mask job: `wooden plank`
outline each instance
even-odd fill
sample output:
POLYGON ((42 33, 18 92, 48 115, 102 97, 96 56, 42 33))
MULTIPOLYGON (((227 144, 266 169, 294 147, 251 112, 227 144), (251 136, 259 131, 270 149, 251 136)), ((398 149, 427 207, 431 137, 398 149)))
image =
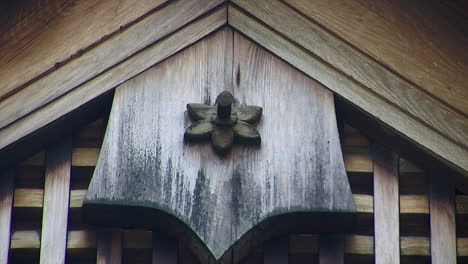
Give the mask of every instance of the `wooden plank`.
POLYGON ((414 118, 444 136, 450 138, 455 144, 459 144, 468 149, 468 139, 466 135, 468 131, 468 122, 466 117, 451 109, 399 77, 376 62, 332 34, 279 1, 260 0, 258 1, 237 0, 232 1, 277 31, 293 41, 327 63, 336 70, 361 84, 361 89, 369 89, 384 100, 388 104, 393 105, 400 109, 406 114, 414 118))
POLYGON ((71 138, 67 138, 62 142, 46 151, 46 167, 44 193, 44 198, 41 245, 40 259, 42 263, 54 262, 55 263, 64 263, 67 237, 67 225, 69 201, 71 164, 71 138))
POLYGON ((147 230, 140 230, 136 229, 138 230, 123 230, 123 247, 127 249, 128 248, 134 248, 151 249, 152 247, 152 232, 147 230))
POLYGON ((92 49, 71 61, 64 66, 25 87, 13 95, 0 101, 0 129, 37 109, 79 86, 113 66, 123 61, 155 42, 163 38, 219 4, 222 0, 191 0, 189 1, 175 1, 147 17, 92 49))
POLYGON ((287 237, 278 237, 264 242, 263 249, 264 254, 264 258, 263 263, 266 264, 288 264, 289 243, 287 237))
POLYGON ((226 23, 226 11, 224 7, 190 24, 171 35, 159 41, 123 62, 63 96, 60 100, 56 100, 42 108, 21 119, 0 131, 0 150, 22 138, 62 117, 95 98, 145 70, 151 66, 165 59, 175 53, 188 46, 217 29, 226 23))
MULTIPOLYGON (((468 93, 466 89, 468 66, 468 56, 465 51, 468 40, 465 29, 468 23, 445 8, 436 0, 425 1, 424 7, 415 2, 410 2, 402 0, 388 1, 354 0, 344 2, 339 0, 328 1, 286 0, 286 2, 346 41, 365 52, 375 60, 384 64, 388 67, 417 85, 422 89, 448 105, 468 115, 468 93)), ((452 3, 457 1, 445 1, 452 3)))
MULTIPOLYGON (((26 208, 39 208, 43 206, 43 197, 44 191, 42 189, 17 188, 19 189, 15 189, 14 198, 14 207, 21 208, 21 207, 26 208)), ((77 208, 82 207, 84 197, 87 190, 70 190, 70 208, 77 208)))
POLYGON ((85 50, 96 45, 166 2, 168 0, 146 0, 135 3, 130 0, 117 2, 110 0, 91 0, 78 2, 68 1, 44 1, 36 5, 26 2, 20 2, 25 6, 8 9, 9 15, 2 11, 2 16, 11 16, 5 27, 2 22, 2 34, 0 34, 0 45, 1 49, 0 56, 0 77, 3 81, 0 85, 0 100, 19 89, 31 80, 50 71, 71 58, 78 56, 85 50), (20 8, 29 10, 20 19, 10 13, 21 12, 20 8))
POLYGON ((459 214, 468 214, 468 195, 457 195, 456 198, 456 213, 459 214))
POLYGON ((103 229, 98 231, 97 248, 97 264, 120 264, 122 261, 122 233, 120 229, 103 229))
POLYGON ((455 201, 454 197, 455 193, 455 188, 449 179, 444 175, 442 170, 438 171, 431 171, 430 177, 430 218, 431 240, 431 255, 432 263, 436 264, 441 263, 456 263, 456 249, 455 201))
POLYGON ((99 156, 100 148, 73 148, 72 155, 72 166, 96 166, 97 161, 99 156))
POLYGON ((328 234, 326 235, 320 235, 319 242, 320 243, 319 250, 319 264, 344 264, 344 239, 343 235, 333 234, 328 234))
POLYGON ((399 214, 398 172, 398 159, 397 155, 375 144, 372 147, 372 155, 374 159, 374 222, 375 244, 375 261, 377 264, 390 263, 399 263, 400 259, 400 253, 399 214))
MULTIPOLYGON (((302 71, 309 76, 317 80, 328 88, 351 102, 368 113, 375 119, 384 123, 393 128, 406 138, 417 144, 419 148, 436 157, 449 166, 455 169, 461 173, 466 177, 468 176, 468 160, 464 158, 468 155, 466 149, 443 137, 417 120, 403 112, 380 97, 364 88, 348 77, 339 72, 334 68, 313 56, 308 52, 289 41, 253 19, 232 5, 229 8, 229 23, 235 28, 264 47, 302 71)), ((290 31, 300 32, 296 28, 290 31)), ((273 13, 277 13, 276 9, 273 13)), ((304 36, 308 34, 300 34, 304 36)))
POLYGON ((158 235, 157 233, 153 232, 153 236, 152 240, 153 244, 152 253, 152 264, 178 264, 178 245, 177 240, 158 235))
POLYGON ((13 203, 14 184, 14 180, 15 174, 13 168, 2 173, 0 180, 0 264, 7 264, 9 255, 10 245, 11 222, 13 203))

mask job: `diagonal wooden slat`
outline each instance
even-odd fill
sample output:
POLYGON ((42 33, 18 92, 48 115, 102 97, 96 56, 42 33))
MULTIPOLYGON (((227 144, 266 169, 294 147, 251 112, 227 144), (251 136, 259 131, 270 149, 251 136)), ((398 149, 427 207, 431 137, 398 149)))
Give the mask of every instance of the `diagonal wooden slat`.
POLYGON ((222 0, 192 0, 188 1, 175 1, 147 17, 80 56, 54 71, 0 102, 0 129, 4 127, 18 119, 38 109, 89 80, 130 57, 156 41, 160 40, 221 3, 222 0))
POLYGON ((396 130, 402 135, 418 145, 418 147, 437 157, 446 164, 455 169, 466 176, 468 176, 468 159, 464 158, 468 155, 468 151, 464 148, 456 144, 442 136, 412 117, 403 112, 398 108, 390 104, 381 97, 365 88, 360 84, 356 83, 353 79, 339 72, 333 67, 313 55, 302 47, 298 46, 264 25, 253 19, 235 6, 229 5, 229 23, 235 28, 264 47, 302 71, 312 78, 320 82, 328 88, 351 102, 369 114, 375 119, 384 123, 396 130))
POLYGON ((41 237, 41 246, 40 259, 41 263, 65 263, 65 256, 67 233, 67 226, 69 202, 71 166, 71 138, 67 138, 46 151, 46 165, 44 195, 43 218, 41 237))
POLYGON ((171 35, 163 39, 111 69, 107 71, 90 81, 75 89, 57 100, 34 112, 0 131, 0 150, 50 123, 62 117, 95 98, 145 70, 151 66, 163 60, 198 40, 217 29, 226 23, 226 7, 216 10, 212 13, 190 24, 171 35))

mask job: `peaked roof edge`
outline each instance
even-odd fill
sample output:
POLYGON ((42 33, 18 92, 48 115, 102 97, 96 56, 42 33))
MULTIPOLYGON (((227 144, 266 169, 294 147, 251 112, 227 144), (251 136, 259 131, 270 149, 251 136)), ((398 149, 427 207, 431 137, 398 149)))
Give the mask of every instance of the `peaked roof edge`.
MULTIPOLYGON (((151 15, 114 37, 97 46, 58 69, 54 79, 47 79, 55 76, 50 74, 32 83, 45 87, 52 86, 59 90, 68 85, 54 98, 36 104, 35 108, 31 108, 21 116, 4 126, 0 131, 0 155, 5 154, 12 144, 48 125, 123 82, 190 45, 221 27, 228 24, 265 48, 324 85, 337 94, 366 112, 375 119, 384 123, 406 137, 420 148, 468 178, 468 151, 464 144, 466 120, 449 112, 445 114, 458 120, 447 125, 447 129, 454 128, 455 133, 444 133, 440 127, 447 124, 433 124, 411 112, 402 105, 388 99, 384 91, 372 89, 316 54, 306 45, 299 45, 297 41, 288 38, 285 28, 273 23, 267 24, 258 21, 255 16, 263 17, 261 13, 253 15, 247 11, 250 7, 245 5, 246 1, 237 0, 232 4, 212 7, 202 15, 196 13, 196 20, 186 19, 183 26, 171 28, 172 32, 161 37, 155 42, 149 41, 144 48, 115 63, 111 68, 81 72, 79 77, 75 76, 78 67, 81 67, 86 60, 81 61, 86 54, 91 57, 96 56, 102 51, 102 47, 117 50, 128 37, 137 36, 157 25, 149 23, 136 29, 134 27, 153 19, 151 15), (76 85, 70 85, 68 77, 76 77, 76 85)), ((24 107, 26 101, 16 100, 10 104, 20 104, 24 107)), ((155 13, 161 12, 167 8, 183 1, 177 1, 155 13)), ((437 104, 430 103, 426 107, 439 109, 437 104)), ((32 93, 25 93, 24 98, 28 98, 32 93)), ((298 25, 303 28, 308 25, 298 25)))

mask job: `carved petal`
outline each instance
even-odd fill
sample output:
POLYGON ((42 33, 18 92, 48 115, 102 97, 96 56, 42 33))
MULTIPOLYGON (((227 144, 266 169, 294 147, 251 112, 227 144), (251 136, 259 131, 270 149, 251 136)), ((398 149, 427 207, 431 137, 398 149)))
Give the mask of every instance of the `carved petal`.
POLYGON ((251 125, 245 122, 239 121, 233 126, 233 131, 236 136, 242 141, 246 141, 250 143, 254 143, 256 144, 260 143, 261 140, 260 135, 257 129, 251 125))
POLYGON ((187 129, 185 132, 185 135, 184 135, 187 140, 194 141, 209 139, 213 131, 214 127, 214 126, 210 121, 206 120, 202 120, 194 123, 189 127, 187 129))
POLYGON ((252 123, 250 124, 257 122, 260 118, 262 114, 263 109, 261 107, 255 106, 243 106, 245 107, 240 107, 237 114, 239 120, 249 123, 252 123))
POLYGON ((212 115, 216 113, 216 112, 215 108, 204 104, 200 104, 195 103, 191 104, 187 104, 187 109, 190 117, 192 121, 197 121, 205 119, 210 119, 212 115))
POLYGON ((233 142, 234 138, 234 134, 232 128, 228 126, 216 126, 212 134, 212 140, 213 146, 216 152, 220 154, 225 154, 231 149, 233 142))

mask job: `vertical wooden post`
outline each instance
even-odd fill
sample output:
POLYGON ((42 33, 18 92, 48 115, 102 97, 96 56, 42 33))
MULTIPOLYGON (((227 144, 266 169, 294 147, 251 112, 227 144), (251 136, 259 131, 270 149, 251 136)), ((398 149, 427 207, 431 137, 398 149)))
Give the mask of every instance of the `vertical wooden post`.
POLYGON ((455 189, 450 177, 441 173, 430 173, 430 218, 431 240, 431 256, 433 264, 450 263, 456 263, 456 242, 455 219, 455 204, 454 200, 455 196, 455 189))
POLYGON ((122 261, 122 233, 120 229, 103 229, 98 232, 97 251, 97 264, 120 264, 122 261))
POLYGON ((177 264, 178 261, 177 252, 178 245, 176 240, 162 236, 160 236, 155 232, 153 230, 152 242, 153 240, 152 262, 154 264, 177 264))
POLYGON ((320 236, 319 243, 319 264, 344 264, 344 238, 342 235, 334 234, 325 234, 320 236))
POLYGON ((399 206, 398 171, 398 158, 396 154, 388 151, 376 145, 372 145, 372 150, 374 165, 374 219, 375 241, 375 264, 395 264, 400 263, 400 248, 399 225, 399 206))
POLYGON ((275 238, 273 239, 265 242, 264 245, 264 264, 287 264, 288 262, 289 244, 288 237, 286 236, 284 237, 275 238))
POLYGON ((14 184, 14 173, 13 169, 11 169, 0 175, 0 264, 4 264, 8 263, 8 260, 10 244, 11 219, 13 202, 14 184))
POLYGON ((67 238, 67 224, 69 203, 70 183, 71 161, 71 153, 72 147, 70 138, 68 138, 52 148, 48 149, 46 153, 46 168, 45 177, 44 196, 43 217, 41 239, 40 263, 64 263, 66 250, 67 238))

